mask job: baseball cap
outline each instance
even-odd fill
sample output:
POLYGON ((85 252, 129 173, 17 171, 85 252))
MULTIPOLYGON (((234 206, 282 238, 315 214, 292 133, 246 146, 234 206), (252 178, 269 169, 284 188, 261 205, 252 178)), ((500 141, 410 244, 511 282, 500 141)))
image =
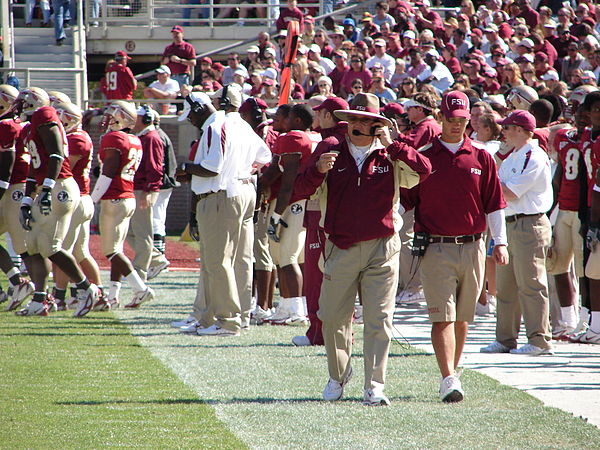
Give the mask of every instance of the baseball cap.
POLYGON ((265 55, 270 55, 274 57, 276 56, 276 52, 274 48, 269 47, 265 49, 264 52, 265 55))
POLYGON ((277 77, 277 73, 276 69, 272 68, 268 68, 261 72, 261 76, 266 77, 270 79, 275 80, 277 77))
POLYGON ((171 32, 182 32, 183 34, 183 27, 179 25, 176 25, 172 27, 171 32))
POLYGON ((239 68, 241 69, 236 69, 233 74, 234 75, 240 75, 244 77, 245 79, 246 75, 246 73, 243 69, 239 68))
POLYGON ((252 111, 256 105, 261 111, 267 110, 268 106, 264 100, 260 98, 254 97, 250 97, 242 103, 242 104, 239 108, 239 113, 244 113, 252 111))
POLYGON ((402 35, 403 38, 416 39, 416 33, 412 30, 406 30, 402 35))
POLYGON ((424 6, 426 7, 430 7, 431 5, 431 4, 430 0, 421 0, 417 2, 416 1, 415 6, 418 7, 424 6))
POLYGON ((534 57, 532 54, 528 53, 522 55, 517 58, 516 58, 514 62, 518 64, 525 63, 533 63, 534 61, 534 57))
POLYGON ((484 70, 483 75, 488 77, 493 78, 497 77, 497 71, 493 68, 489 67, 484 70))
POLYGON ((482 30, 478 28, 473 28, 471 32, 471 36, 476 35, 480 37, 484 36, 483 35, 482 30))
POLYGON ((585 83, 593 81, 594 82, 596 82, 596 78, 595 73, 589 70, 584 70, 580 77, 581 81, 585 83))
POLYGON ((532 114, 527 111, 521 110, 515 110, 508 115, 505 119, 497 120, 497 124, 504 126, 513 125, 521 127, 527 131, 533 132, 536 127, 536 122, 535 118, 532 114))
POLYGON ((440 56, 439 52, 435 49, 434 48, 430 49, 426 52, 425 53, 426 56, 430 56, 434 57, 434 58, 439 60, 440 56))
POLYGON ((559 81, 559 76, 557 71, 553 70, 548 70, 547 72, 540 76, 541 80, 546 81, 559 81))
POLYGON ((390 102, 385 105, 382 109, 382 113, 387 117, 391 117, 400 115, 404 113, 405 111, 403 107, 403 106, 398 103, 394 102, 390 102))
POLYGON ((371 22, 373 19, 372 13, 366 12, 364 14, 363 12, 362 22, 371 22))
MULTIPOLYGON (((242 105, 242 94, 240 89, 235 84, 231 84, 226 86, 226 96, 229 100, 232 107, 238 108, 242 105)), ((225 87, 218 90, 214 93, 209 96, 213 99, 220 99, 223 95, 225 87)))
POLYGON ((334 50, 333 56, 341 57, 347 59, 348 57, 347 52, 343 50, 336 50, 335 52, 334 50))
POLYGON ((463 64, 466 67, 475 67, 478 72, 481 68, 481 63, 476 59, 471 59, 463 64))
POLYGON ((460 91, 455 90, 448 93, 443 96, 440 109, 443 115, 448 119, 458 117, 466 118, 468 119, 471 117, 470 112, 470 103, 467 95, 460 91))
POLYGON ((183 104, 184 106, 183 111, 181 115, 178 119, 178 121, 182 121, 186 120, 191 110, 190 102, 193 103, 198 103, 202 105, 211 105, 211 100, 207 94, 200 92, 193 91, 189 94, 183 104))
POLYGON ((339 35, 344 36, 344 31, 342 26, 336 25, 333 30, 328 33, 329 36, 339 35))
POLYGON ((456 50, 457 50, 455 45, 451 43, 447 43, 449 44, 446 44, 445 49, 446 49, 451 52, 456 52, 456 50))
POLYGON ((304 22, 306 23, 310 23, 314 24, 315 22, 314 16, 308 15, 304 17, 304 22))
POLYGON ((337 110, 345 110, 349 109, 349 105, 347 101, 339 97, 332 97, 328 98, 320 104, 312 108, 315 112, 324 109, 325 109, 332 114, 337 110))
POLYGON ((554 20, 550 19, 544 23, 543 27, 548 28, 555 29, 557 28, 557 24, 554 20))
POLYGON ((483 31, 486 32, 498 32, 498 26, 493 23, 491 23, 485 27, 483 31))
POLYGON ((287 37, 287 30, 283 29, 282 29, 273 37, 276 39, 277 39, 281 37, 287 37))
POLYGON ((128 54, 124 51, 117 51, 115 54, 115 59, 132 59, 132 58, 128 56, 128 54))
POLYGON ((209 57, 203 57, 198 61, 201 63, 206 63, 210 65, 212 65, 212 59, 209 57))
POLYGON ((251 45, 246 51, 246 53, 259 53, 259 49, 258 46, 254 45, 251 45))
POLYGON ((355 27, 356 25, 356 24, 353 18, 345 18, 342 23, 345 27, 345 25, 350 25, 355 27))
POLYGON ((318 44, 313 44, 309 46, 309 51, 311 51, 315 53, 321 53, 321 49, 318 44))
POLYGON ((166 65, 162 65, 154 71, 157 73, 165 73, 170 75, 171 73, 171 72, 170 68, 166 65))
POLYGON ((374 46, 386 46, 386 44, 385 40, 381 39, 375 39, 374 42, 374 46))
POLYGON ((218 62, 214 62, 211 67, 215 70, 222 71, 220 70, 224 70, 224 66, 220 63, 218 62))
POLYGON ((273 79, 267 77, 263 80, 262 85, 269 86, 274 86, 275 83, 273 79))
POLYGON ((532 40, 528 38, 524 38, 524 39, 520 41, 517 45, 518 46, 524 46, 530 49, 534 48, 534 44, 532 40))

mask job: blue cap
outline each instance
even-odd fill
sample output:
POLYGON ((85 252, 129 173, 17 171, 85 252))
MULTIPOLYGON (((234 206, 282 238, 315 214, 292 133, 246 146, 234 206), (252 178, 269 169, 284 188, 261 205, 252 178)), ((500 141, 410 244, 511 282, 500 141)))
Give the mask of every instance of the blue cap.
POLYGON ((355 20, 351 18, 347 18, 343 20, 343 25, 351 25, 355 27, 356 25, 355 20))

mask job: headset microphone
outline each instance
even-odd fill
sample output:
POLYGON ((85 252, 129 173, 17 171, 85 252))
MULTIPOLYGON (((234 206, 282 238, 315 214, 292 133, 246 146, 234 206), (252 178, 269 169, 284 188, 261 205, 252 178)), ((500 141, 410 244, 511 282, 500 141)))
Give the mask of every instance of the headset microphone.
POLYGON ((352 130, 352 134, 355 136, 370 136, 372 137, 377 136, 376 132, 378 127, 371 127, 370 132, 369 134, 363 133, 356 129, 352 130))

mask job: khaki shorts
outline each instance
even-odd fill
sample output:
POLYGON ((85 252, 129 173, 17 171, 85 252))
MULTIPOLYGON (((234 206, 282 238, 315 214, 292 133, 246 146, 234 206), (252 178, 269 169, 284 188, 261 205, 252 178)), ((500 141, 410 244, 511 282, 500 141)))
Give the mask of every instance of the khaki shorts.
POLYGON ((255 269, 263 271, 272 271, 275 266, 269 250, 269 239, 267 234, 267 230, 269 221, 269 216, 268 211, 263 213, 262 211, 258 213, 258 220, 254 227, 254 233, 255 233, 253 250, 254 250, 255 269))
POLYGON ((123 253, 124 242, 128 232, 130 220, 135 211, 136 205, 135 198, 126 198, 128 199, 101 200, 101 209, 99 221, 99 225, 101 238, 101 246, 103 254, 107 256, 117 253, 123 253))
POLYGON ((475 242, 463 244, 445 243, 430 244, 420 264, 420 276, 429 311, 430 322, 453 322, 460 321, 469 322, 473 321, 476 303, 483 285, 485 262, 485 242, 482 238, 475 242))
POLYGON ((51 213, 46 216, 40 212, 39 204, 41 187, 38 187, 37 195, 32 206, 33 221, 31 225, 32 230, 27 233, 26 238, 27 252, 32 255, 39 254, 46 258, 51 256, 63 249, 63 242, 69 230, 72 216, 79 203, 80 197, 79 187, 73 178, 59 179, 52 190, 52 206, 51 213))
MULTIPOLYGON (((281 231, 280 242, 275 242, 269 238, 269 245, 270 251, 274 264, 279 267, 285 267, 292 264, 302 264, 304 261, 304 248, 306 233, 303 223, 305 208, 305 201, 301 200, 288 206, 282 215, 282 219, 288 224, 288 228, 285 228, 281 231)), ((271 215, 275 208, 276 200, 271 202, 268 216, 270 221, 271 215)))
POLYGON ((90 222, 94 213, 94 205, 90 195, 85 195, 80 198, 80 201, 72 217, 68 233, 63 243, 63 249, 68 252, 72 253, 77 262, 91 258, 89 248, 90 222))
POLYGON ((578 216, 578 212, 574 211, 559 210, 555 226, 553 232, 553 255, 548 265, 548 273, 554 275, 561 274, 569 272, 570 264, 574 259, 576 276, 579 278, 583 276, 583 240, 579 233, 581 223, 578 216))
POLYGON ((8 232, 12 241, 12 245, 15 252, 20 255, 27 251, 25 239, 27 232, 21 225, 19 221, 21 201, 24 195, 24 183, 18 183, 10 186, 0 201, 0 236, 8 232))

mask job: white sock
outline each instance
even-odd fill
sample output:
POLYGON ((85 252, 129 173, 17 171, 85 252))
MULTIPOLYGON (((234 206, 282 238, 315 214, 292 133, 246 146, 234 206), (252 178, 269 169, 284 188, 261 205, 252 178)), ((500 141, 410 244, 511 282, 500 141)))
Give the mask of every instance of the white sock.
POLYGON ((595 333, 600 333, 600 311, 591 311, 591 316, 590 329, 595 333))
POLYGON ((110 281, 109 293, 108 296, 110 299, 114 299, 118 298, 121 286, 121 282, 117 281, 110 281))
POLYGON ((303 309, 303 314, 304 316, 308 316, 307 304, 306 297, 304 296, 301 297, 303 309))
POLYGON ((19 275, 20 273, 19 269, 16 267, 11 268, 6 274, 6 277, 9 279, 16 275, 19 275))
POLYGON ((568 306, 566 307, 561 307, 561 314, 562 320, 566 327, 571 328, 575 328, 577 324, 577 322, 574 307, 572 306, 568 306))
POLYGON ((281 298, 277 308, 278 311, 287 312, 291 311, 291 298, 281 298))
POLYGON ((580 321, 585 323, 589 323, 590 319, 590 312, 588 308, 582 306, 580 309, 580 321))
POLYGON ((132 289, 136 292, 144 291, 148 288, 144 282, 135 269, 129 275, 125 276, 125 278, 129 284, 132 289))

